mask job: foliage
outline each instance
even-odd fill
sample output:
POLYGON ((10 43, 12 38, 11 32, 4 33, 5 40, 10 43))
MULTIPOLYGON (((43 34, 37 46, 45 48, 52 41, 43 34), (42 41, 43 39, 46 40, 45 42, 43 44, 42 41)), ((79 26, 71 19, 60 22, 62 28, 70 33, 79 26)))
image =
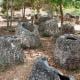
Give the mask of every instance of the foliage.
POLYGON ((75 8, 79 9, 80 7, 80 1, 76 1, 74 4, 75 8))
MULTIPOLYGON (((13 4, 14 9, 20 9, 22 4, 23 0, 13 0, 13 4)), ((4 0, 2 6, 5 11, 7 7, 6 8, 7 0, 4 0)), ((12 6, 11 4, 11 0, 8 0, 9 8, 12 6)))
POLYGON ((19 9, 23 6, 21 6, 23 2, 23 0, 14 0, 13 5, 14 3, 14 9, 19 9))
MULTIPOLYGON (((80 5, 80 1, 79 0, 25 0, 23 1, 23 0, 13 0, 14 8, 17 9, 19 8, 20 10, 21 7, 23 2, 25 2, 25 6, 30 6, 34 8, 40 8, 45 5, 44 4, 51 4, 55 6, 57 6, 57 5, 62 4, 64 7, 67 7, 67 6, 73 6, 77 8, 79 8, 80 5)), ((3 8, 6 9, 6 5, 5 4, 7 3, 7 0, 5 0, 3 1, 3 8)), ((10 4, 10 0, 8 0, 10 4)), ((1 0, 2 1, 2 0, 1 0)), ((1 3, 2 3, 2 2, 1 3)))
POLYGON ((80 0, 49 0, 53 3, 52 4, 60 5, 58 4, 63 4, 63 5, 65 8, 71 6, 75 7, 76 8, 80 8, 80 0))

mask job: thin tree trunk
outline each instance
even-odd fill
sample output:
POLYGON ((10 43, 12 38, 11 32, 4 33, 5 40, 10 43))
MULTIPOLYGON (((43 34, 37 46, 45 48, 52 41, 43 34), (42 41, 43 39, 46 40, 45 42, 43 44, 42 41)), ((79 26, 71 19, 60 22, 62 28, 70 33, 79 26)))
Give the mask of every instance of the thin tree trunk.
POLYGON ((9 28, 9 16, 8 12, 9 8, 9 0, 7 0, 6 9, 7 7, 7 28, 9 28))
POLYGON ((37 22, 39 19, 39 8, 37 8, 37 22))
POLYGON ((35 14, 34 12, 34 15, 32 17, 32 24, 33 26, 35 22, 39 20, 39 9, 37 9, 37 13, 35 14))
POLYGON ((22 4, 23 7, 22 12, 23 16, 23 20, 25 20, 25 1, 23 1, 23 6, 22 4))
POLYGON ((63 24, 63 13, 62 4, 60 4, 60 8, 61 20, 61 27, 63 24))
POLYGON ((61 34, 63 34, 62 28, 63 24, 63 12, 62 5, 61 2, 59 6, 60 8, 60 13, 61 25, 61 34))
POLYGON ((10 28, 12 26, 12 22, 13 16, 13 0, 11 0, 11 15, 10 24, 10 28))

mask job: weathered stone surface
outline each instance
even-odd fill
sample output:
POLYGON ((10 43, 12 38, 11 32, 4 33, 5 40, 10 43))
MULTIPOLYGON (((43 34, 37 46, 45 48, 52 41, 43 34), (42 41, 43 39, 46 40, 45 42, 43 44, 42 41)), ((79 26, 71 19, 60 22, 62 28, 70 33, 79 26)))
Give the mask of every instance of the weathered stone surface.
POLYGON ((55 45, 57 38, 59 38, 61 36, 61 32, 59 30, 59 32, 54 34, 52 37, 52 41, 55 45))
POLYGON ((80 68, 80 37, 79 37, 75 35, 70 34, 66 34, 62 36, 61 36, 57 39, 56 44, 54 55, 54 60, 55 58, 56 63, 61 64, 59 65, 67 69, 76 69, 80 68))
POLYGON ((28 48, 36 48, 40 46, 41 44, 38 30, 38 26, 35 25, 33 26, 30 25, 31 27, 29 29, 29 24, 28 26, 23 25, 23 23, 19 23, 16 31, 16 35, 19 36, 17 37, 21 39, 22 46, 23 45, 28 48), (32 27, 34 27, 34 29, 32 28, 32 30, 30 30, 31 28, 32 27))
POLYGON ((47 16, 45 17, 46 16, 41 16, 38 21, 38 25, 39 24, 46 21, 51 19, 51 18, 47 16))
POLYGON ((51 36, 58 32, 59 31, 57 21, 54 20, 56 19, 51 19, 49 20, 48 20, 44 22, 39 25, 39 31, 41 35, 45 36, 48 35, 46 36, 51 36))
POLYGON ((63 73, 62 73, 58 70, 53 67, 49 66, 47 59, 44 57, 39 57, 36 61, 33 66, 32 71, 30 75, 29 80, 76 80, 74 78, 70 76, 71 77, 64 76, 63 73))
POLYGON ((23 28, 24 28, 32 32, 33 30, 34 32, 34 28, 33 24, 28 21, 24 22, 22 22, 22 24, 23 28))
POLYGON ((62 34, 74 34, 75 33, 74 26, 70 24, 63 24, 62 29, 62 34))
POLYGON ((13 36, 0 36, 0 67, 6 67, 4 66, 16 64, 24 62, 24 55, 20 46, 20 41, 17 37, 13 36))

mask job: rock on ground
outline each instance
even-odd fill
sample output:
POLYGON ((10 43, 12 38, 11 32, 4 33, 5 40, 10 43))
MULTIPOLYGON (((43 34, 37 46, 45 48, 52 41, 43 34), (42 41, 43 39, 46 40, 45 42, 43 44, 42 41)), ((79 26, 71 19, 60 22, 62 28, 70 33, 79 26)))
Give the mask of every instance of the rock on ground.
POLYGON ((17 37, 13 36, 0 36, 0 67, 3 68, 9 66, 7 65, 12 65, 20 63, 23 63, 24 61, 24 55, 22 50, 20 46, 20 41, 17 37))
POLYGON ((16 36, 17 34, 18 38, 22 39, 21 40, 22 45, 26 47, 27 48, 36 48, 40 46, 41 44, 38 30, 38 26, 34 25, 35 26, 25 24, 23 23, 19 23, 17 28, 16 31, 16 36), (29 26, 30 26, 30 27, 29 28, 29 26))
POLYGON ((75 35, 70 34, 66 34, 61 36, 57 39, 56 44, 56 45, 54 53, 54 58, 56 62, 56 63, 61 64, 59 65, 67 69, 76 69, 80 68, 80 37, 75 35))
POLYGON ((30 75, 29 80, 75 80, 74 77, 70 76, 71 77, 64 76, 63 73, 62 73, 58 70, 50 66, 49 65, 47 59, 44 57, 39 57, 36 61, 33 66, 32 71, 30 75))

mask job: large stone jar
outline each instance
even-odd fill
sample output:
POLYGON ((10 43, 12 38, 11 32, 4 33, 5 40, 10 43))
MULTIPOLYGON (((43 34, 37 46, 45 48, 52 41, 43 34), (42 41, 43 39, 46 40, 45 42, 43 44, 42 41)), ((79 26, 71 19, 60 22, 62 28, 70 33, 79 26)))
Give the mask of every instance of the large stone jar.
POLYGON ((4 68, 10 65, 10 66, 16 64, 23 63, 24 61, 24 55, 20 45, 21 42, 20 41, 17 37, 13 36, 0 36, 0 68, 4 68))
POLYGON ((26 47, 27 48, 38 48, 41 44, 39 35, 38 30, 38 26, 34 25, 34 26, 28 23, 21 23, 23 22, 19 23, 17 29, 16 30, 16 34, 18 38, 20 38, 22 45, 26 47))
POLYGON ((66 34, 61 36, 57 39, 57 41, 56 42, 54 54, 54 58, 56 62, 56 63, 61 64, 59 65, 67 69, 76 69, 80 68, 80 37, 75 35, 70 34, 66 34))
POLYGON ((59 32, 58 25, 57 21, 53 18, 54 19, 50 19, 44 22, 40 23, 39 27, 39 31, 42 36, 48 36, 46 37, 51 36, 52 36, 57 33, 59 32))
POLYGON ((51 66, 49 66, 47 59, 48 58, 43 57, 39 57, 35 62, 32 69, 29 79, 30 80, 75 80, 73 76, 65 76, 62 72, 55 68, 51 66))

